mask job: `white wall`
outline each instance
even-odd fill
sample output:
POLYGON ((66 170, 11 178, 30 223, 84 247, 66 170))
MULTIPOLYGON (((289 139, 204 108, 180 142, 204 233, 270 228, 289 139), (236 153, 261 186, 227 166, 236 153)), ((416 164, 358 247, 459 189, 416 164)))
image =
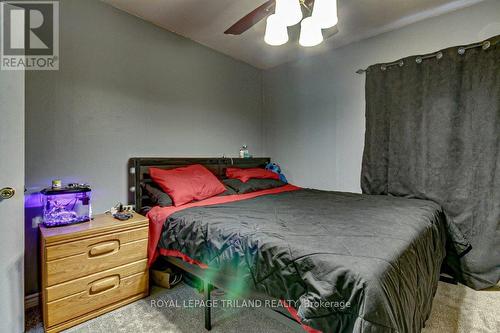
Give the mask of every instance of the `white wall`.
POLYGON ((365 109, 364 75, 355 74, 356 70, 376 63, 393 61, 406 56, 428 53, 447 47, 479 41, 500 33, 500 0, 490 0, 471 7, 416 23, 407 27, 315 56, 302 59, 264 72, 264 137, 265 154, 270 156, 280 163, 290 181, 298 185, 323 189, 360 192, 360 177, 365 125, 364 113, 365 109))

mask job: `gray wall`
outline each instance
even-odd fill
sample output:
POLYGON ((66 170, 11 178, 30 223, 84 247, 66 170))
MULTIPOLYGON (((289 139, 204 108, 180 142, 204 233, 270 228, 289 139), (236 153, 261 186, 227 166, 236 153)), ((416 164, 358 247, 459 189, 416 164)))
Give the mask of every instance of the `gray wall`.
MULTIPOLYGON (((60 2, 60 71, 27 71, 26 79, 26 185, 31 192, 48 185, 52 179, 91 183, 93 190, 93 207, 95 212, 102 212, 127 198, 127 160, 133 156, 219 156, 223 154, 237 156, 241 144, 247 144, 254 155, 262 154, 262 117, 261 72, 257 69, 145 22, 98 1, 65 0, 60 2)), ((28 293, 37 290, 37 229, 32 226, 32 220, 40 211, 37 198, 32 197, 27 204, 26 239, 26 288, 28 293)))
POLYGON ((51 180, 60 178, 64 181, 85 181, 93 185, 94 207, 97 212, 107 209, 118 201, 126 199, 126 163, 130 156, 218 156, 224 153, 236 155, 241 144, 247 143, 254 154, 262 153, 261 130, 261 72, 254 68, 126 14, 98 1, 71 0, 60 2, 60 71, 33 71, 27 73, 26 183, 28 187, 47 186, 51 180))
POLYGON ((358 68, 364 68, 375 63, 393 61, 406 56, 431 52, 447 47, 482 40, 500 33, 500 1, 491 0, 456 12, 430 19, 357 43, 316 56, 307 58, 264 72, 264 93, 265 155, 271 156, 280 163, 290 181, 298 185, 317 188, 359 192, 362 154, 364 143, 365 120, 364 75, 354 74, 358 68))
MULTIPOLYGON (((394 60, 404 56, 432 51, 453 45, 475 41, 500 33, 500 2, 493 0, 450 14, 415 24, 399 30, 317 56, 304 59, 264 72, 263 79, 260 71, 96 1, 61 0, 61 66, 58 72, 26 72, 26 185, 32 191, 48 185, 52 179, 91 183, 94 194, 93 203, 95 212, 101 212, 117 202, 127 200, 126 165, 129 156, 186 156, 235 155, 240 145, 246 143, 254 155, 268 155, 280 162, 290 180, 298 185, 337 190, 358 191, 364 135, 364 77, 353 72, 374 63, 394 60)), ((26 201, 26 289, 29 294, 37 289, 37 234, 32 219, 40 214, 39 197, 33 196, 26 201)))

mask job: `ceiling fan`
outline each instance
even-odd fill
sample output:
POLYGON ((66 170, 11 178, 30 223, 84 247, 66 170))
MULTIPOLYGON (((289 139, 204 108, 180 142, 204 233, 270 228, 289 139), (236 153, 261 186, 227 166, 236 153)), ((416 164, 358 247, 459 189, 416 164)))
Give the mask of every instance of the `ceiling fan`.
POLYGON ((240 35, 262 20, 267 17, 267 22, 265 40, 269 45, 282 45, 288 41, 288 37, 287 26, 291 26, 301 22, 301 32, 299 42, 302 46, 313 46, 317 45, 323 41, 322 29, 327 29, 327 38, 338 32, 337 25, 338 20, 337 15, 337 0, 269 0, 239 20, 225 31, 224 34, 240 35), (303 15, 307 17, 302 20, 303 15))

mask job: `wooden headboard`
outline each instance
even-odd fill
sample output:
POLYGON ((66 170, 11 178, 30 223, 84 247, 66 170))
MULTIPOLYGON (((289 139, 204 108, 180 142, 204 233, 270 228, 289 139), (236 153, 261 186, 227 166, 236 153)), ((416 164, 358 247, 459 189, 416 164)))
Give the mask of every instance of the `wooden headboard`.
POLYGON ((212 158, 154 158, 134 157, 129 160, 129 204, 133 204, 138 213, 145 206, 151 205, 148 196, 142 193, 141 183, 147 183, 152 181, 149 175, 149 168, 152 167, 166 169, 170 169, 195 164, 200 164, 205 166, 211 171, 220 179, 225 179, 225 169, 232 166, 242 168, 263 167, 270 162, 270 158, 220 158, 216 157, 212 158))

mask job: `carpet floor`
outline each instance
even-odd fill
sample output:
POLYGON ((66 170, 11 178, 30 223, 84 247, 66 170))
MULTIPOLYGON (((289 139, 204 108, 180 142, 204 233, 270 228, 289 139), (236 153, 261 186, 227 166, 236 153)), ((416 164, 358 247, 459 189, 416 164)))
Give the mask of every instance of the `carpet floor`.
MULTIPOLYGON (((139 333, 143 332, 166 333, 205 333, 203 321, 203 310, 194 301, 203 299, 201 295, 183 283, 170 290, 153 287, 149 297, 106 314, 69 329, 66 333, 97 333, 122 332, 139 333), (189 299, 191 303, 185 302, 189 299)), ((495 290, 478 292, 460 285, 456 286, 440 282, 433 304, 432 314, 423 333, 495 333, 500 332, 500 290, 495 290)), ((211 332, 266 333, 290 332, 292 329, 287 318, 279 320, 274 316, 270 315, 268 310, 245 307, 245 303, 238 303, 239 307, 219 306, 214 308, 212 318, 213 327, 211 332)), ((41 323, 35 319, 36 311, 31 311, 27 316, 27 322, 33 323, 27 327, 27 333, 42 333, 43 329, 41 323)), ((224 296, 215 296, 214 299, 223 300, 224 296)))

